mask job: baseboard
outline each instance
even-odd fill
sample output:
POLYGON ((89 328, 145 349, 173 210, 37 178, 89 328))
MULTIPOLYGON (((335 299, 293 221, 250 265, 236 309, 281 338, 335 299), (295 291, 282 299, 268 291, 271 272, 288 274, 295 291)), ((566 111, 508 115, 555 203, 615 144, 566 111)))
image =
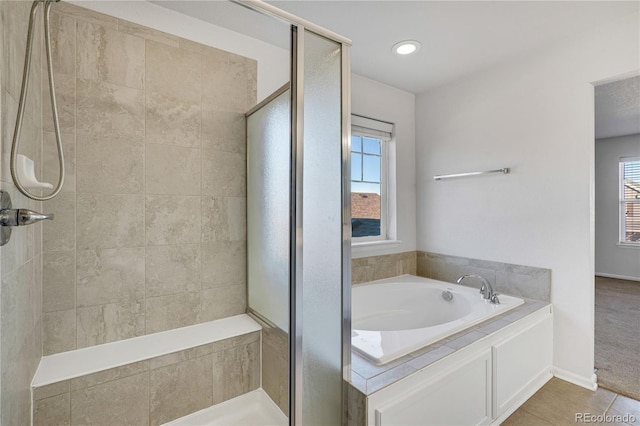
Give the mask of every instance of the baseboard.
POLYGON ((592 374, 591 377, 585 377, 563 369, 556 367, 554 367, 552 372, 554 376, 560 379, 593 391, 596 391, 598 387, 597 382, 597 377, 595 373, 592 374))
POLYGON ((522 390, 518 392, 518 396, 512 400, 509 408, 508 408, 490 424, 490 426, 499 425, 503 422, 510 416, 550 380, 553 376, 549 370, 550 369, 546 369, 539 374, 525 386, 522 390))
POLYGON ((596 276, 608 278, 619 279, 624 280, 635 281, 640 282, 640 277, 631 277, 613 274, 603 273, 596 272, 595 275, 596 276))

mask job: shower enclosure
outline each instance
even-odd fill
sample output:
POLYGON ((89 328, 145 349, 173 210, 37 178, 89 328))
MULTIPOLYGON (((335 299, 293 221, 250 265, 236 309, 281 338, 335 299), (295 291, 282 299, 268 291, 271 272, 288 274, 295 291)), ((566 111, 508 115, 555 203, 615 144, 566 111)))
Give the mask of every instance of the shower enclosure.
POLYGON ((269 410, 282 422, 298 425, 336 425, 343 422, 343 376, 349 372, 350 342, 349 81, 349 40, 259 1, 49 2, 51 50, 44 49, 43 15, 34 18, 31 72, 25 78, 31 89, 20 98, 30 7, 29 2, 0 0, 0 136, 2 140, 0 190, 13 199, 13 208, 52 213, 53 220, 12 228, 12 238, 0 248, 1 307, 0 312, 0 424, 167 424, 206 411, 216 420, 228 418, 220 412, 228 401, 241 405, 236 415, 256 407, 245 401, 265 402, 254 421, 269 410), (33 174, 41 184, 61 182, 57 196, 29 200, 12 180, 9 153, 17 116, 22 124, 21 141, 14 154, 32 159, 33 174), (54 120, 48 95, 54 81, 59 120, 54 120), (50 53, 52 69, 43 67, 50 53))
POLYGON ((291 80, 247 113, 247 210, 248 312, 263 324, 263 359, 288 358, 288 371, 277 371, 280 381, 288 382, 288 407, 290 424, 340 424, 342 420, 342 374, 348 374, 350 361, 350 225, 348 167, 350 117, 349 90, 349 41, 293 17, 260 6, 256 9, 288 20, 291 25, 291 80))

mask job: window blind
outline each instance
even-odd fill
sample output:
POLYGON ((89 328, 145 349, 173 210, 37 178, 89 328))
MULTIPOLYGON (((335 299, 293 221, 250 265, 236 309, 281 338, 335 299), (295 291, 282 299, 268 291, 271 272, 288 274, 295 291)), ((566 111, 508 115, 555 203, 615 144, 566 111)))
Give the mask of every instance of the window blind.
POLYGON ((392 139, 393 124, 352 114, 352 132, 359 135, 382 139, 388 141, 392 139))

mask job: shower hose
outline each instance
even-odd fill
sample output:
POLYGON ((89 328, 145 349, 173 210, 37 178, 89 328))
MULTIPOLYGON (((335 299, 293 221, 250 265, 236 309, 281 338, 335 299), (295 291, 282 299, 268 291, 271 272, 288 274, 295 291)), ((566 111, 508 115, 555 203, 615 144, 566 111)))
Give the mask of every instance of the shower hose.
POLYGON ((10 163, 10 168, 13 181, 18 190, 28 198, 38 201, 46 201, 55 197, 61 190, 64 183, 65 174, 64 157, 58 115, 53 74, 50 32, 50 10, 52 3, 60 0, 35 0, 32 5, 30 13, 25 57, 21 90, 15 129, 12 143, 10 163), (44 20, 45 46, 47 65, 47 71, 50 90, 50 94, 54 127, 60 172, 58 182, 55 188, 51 194, 44 196, 39 196, 32 194, 21 184, 16 170, 17 156, 20 140, 20 136, 26 101, 31 64, 31 58, 33 39, 34 27, 38 9, 41 3, 44 3, 44 20))

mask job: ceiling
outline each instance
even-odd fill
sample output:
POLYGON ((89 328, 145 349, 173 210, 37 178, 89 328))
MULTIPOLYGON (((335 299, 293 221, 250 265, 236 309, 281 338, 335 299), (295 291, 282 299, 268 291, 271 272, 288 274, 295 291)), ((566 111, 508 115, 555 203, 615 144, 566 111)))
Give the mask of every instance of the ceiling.
POLYGON ((640 133, 640 76, 637 76, 601 85, 595 88, 595 127, 596 139, 616 137, 640 133))
MULTIPOLYGON (((637 12, 640 5, 638 1, 371 1, 334 1, 291 0, 268 2, 278 7, 352 39, 352 71, 358 74, 415 93, 421 93, 489 67, 527 50, 545 45, 599 24, 637 12), (396 42, 413 38, 423 44, 418 54, 405 57, 396 56, 390 49, 396 42)), ((239 8, 235 5, 219 1, 162 0, 153 2, 183 13, 288 48, 287 32, 282 23, 272 20, 247 17, 247 13, 237 13, 239 8)))

